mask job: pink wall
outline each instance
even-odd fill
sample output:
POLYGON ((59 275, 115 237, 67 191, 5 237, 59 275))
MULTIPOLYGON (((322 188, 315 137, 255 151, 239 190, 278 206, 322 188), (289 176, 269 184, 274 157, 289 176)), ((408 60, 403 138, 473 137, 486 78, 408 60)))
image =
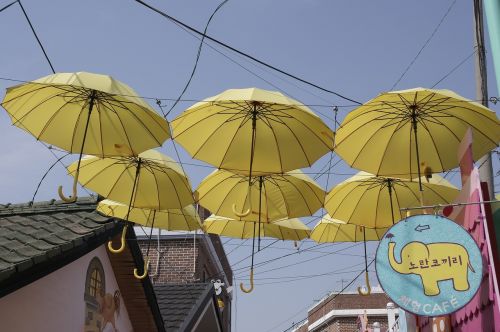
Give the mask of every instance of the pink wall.
MULTIPOLYGON (((106 293, 113 293, 119 289, 104 246, 100 247, 68 265, 0 299, 0 331, 9 331, 26 332, 30 331, 43 332, 71 331, 80 332, 84 331, 85 323, 86 306, 84 298, 86 276, 89 263, 96 255, 103 265, 105 277, 105 285, 106 293)), ((128 332, 133 330, 124 301, 120 296, 120 314, 115 316, 115 327, 120 332, 128 332)), ((104 331, 114 331, 108 327, 104 331)))

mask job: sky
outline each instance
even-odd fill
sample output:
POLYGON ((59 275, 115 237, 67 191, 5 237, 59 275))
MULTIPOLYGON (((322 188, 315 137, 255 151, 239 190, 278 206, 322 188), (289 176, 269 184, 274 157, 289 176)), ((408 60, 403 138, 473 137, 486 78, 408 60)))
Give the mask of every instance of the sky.
MULTIPOLYGON (((208 34, 240 50, 288 72, 362 103, 385 91, 418 87, 433 87, 450 89, 467 98, 475 99, 473 47, 473 1, 399 1, 257 0, 251 1, 229 0, 215 15, 208 29, 208 34)), ((134 1, 114 0, 56 0, 48 1, 22 0, 23 5, 57 72, 86 71, 110 75, 134 88, 140 96, 151 97, 150 104, 157 109, 154 98, 177 99, 191 73, 200 41, 176 25, 134 1)), ((302 252, 289 242, 278 242, 256 254, 256 263, 291 254, 256 268, 254 292, 243 295, 236 286, 233 292, 233 331, 283 331, 307 316, 307 309, 329 292, 341 289, 363 269, 362 244, 327 244, 302 252)), ((183 99, 200 100, 231 88, 257 87, 272 90, 279 90, 311 107, 333 129, 333 106, 339 106, 340 121, 354 107, 352 103, 272 71, 210 42, 202 50, 196 73, 183 99)), ((3 156, 0 165, 0 203, 30 201, 40 180, 55 160, 54 155, 31 136, 11 125, 6 112, 0 110, 0 138, 3 143, 3 156)), ((1 97, 7 87, 17 84, 14 80, 28 81, 50 74, 50 69, 18 5, 14 5, 0 13, 0 92, 1 97)), ((197 1, 192 0, 154 1, 149 3, 199 30, 203 30, 208 19, 220 2, 211 0, 197 1)), ((235 273, 236 285, 248 278, 248 259, 238 262, 247 257, 251 249, 249 241, 222 239, 235 273)), ((42 182, 36 200, 56 198, 58 184, 70 189, 72 180, 58 163, 42 182)), ((179 147, 180 156, 194 187, 212 170, 193 159, 179 147)), ((324 187, 330 188, 356 172, 334 156, 334 167, 329 178, 322 176, 317 181, 324 187)), ((497 96, 491 56, 487 53, 490 96, 497 96)), ((195 102, 182 100, 167 117, 171 120, 195 102)), ((330 160, 329 154, 318 161, 308 172, 317 172, 330 160)), ((176 158, 171 140, 159 150, 176 158)), ((316 246, 313 241, 304 241, 298 248, 304 249, 316 246)), ((347 289, 352 291, 364 281, 360 277, 347 289)), ((374 256, 376 244, 369 244, 369 255, 374 256)), ((377 284, 375 273, 370 271, 372 286, 377 284)), ((72 156, 62 160, 66 166, 76 158, 72 156)), ((500 105, 489 105, 498 114, 500 105)), ((0 8, 12 1, 0 0, 0 8)), ((305 219, 312 227, 316 220, 305 219)), ((167 108, 173 101, 163 101, 167 108)), ((272 242, 264 239, 263 246, 272 242)), ((61 152, 51 151, 58 157, 61 152)), ((499 168, 496 160, 494 172, 499 168)))

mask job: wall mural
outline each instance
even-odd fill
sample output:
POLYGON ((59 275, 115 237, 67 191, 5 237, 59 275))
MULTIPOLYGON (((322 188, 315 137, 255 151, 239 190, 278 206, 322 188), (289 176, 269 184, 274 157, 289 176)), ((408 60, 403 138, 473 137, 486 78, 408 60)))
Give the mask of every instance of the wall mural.
POLYGON ((119 332, 116 327, 115 320, 120 314, 120 310, 121 296, 119 290, 113 290, 115 291, 106 293, 105 273, 101 261, 95 256, 90 262, 87 271, 85 285, 84 301, 86 305, 85 312, 85 321, 84 332, 119 332))

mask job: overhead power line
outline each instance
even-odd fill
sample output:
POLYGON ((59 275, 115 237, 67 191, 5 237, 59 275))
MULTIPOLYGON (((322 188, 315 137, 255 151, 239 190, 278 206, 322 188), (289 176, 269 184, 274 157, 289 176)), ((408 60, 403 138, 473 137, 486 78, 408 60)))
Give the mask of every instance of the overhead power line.
POLYGON ((51 68, 52 71, 55 75, 55 70, 38 36, 26 12, 20 0, 16 1, 18 2, 23 13, 37 41, 48 63, 51 68))
POLYGON ((420 55, 430 42, 435 35, 446 18, 455 4, 456 4, 457 0, 454 0, 450 5, 445 13, 429 37, 414 57, 407 66, 406 68, 401 75, 393 85, 390 90, 394 90, 394 89, 407 73, 416 61, 420 55))
POLYGON ((327 89, 316 84, 289 73, 283 70, 265 62, 245 52, 239 50, 202 32, 187 24, 162 11, 148 4, 141 0, 135 0, 135 1, 175 23, 209 40, 234 52, 252 60, 266 67, 276 71, 284 75, 299 81, 305 84, 316 88, 320 90, 325 92, 330 93, 338 97, 360 105, 363 104, 358 101, 352 99, 334 91, 327 89))

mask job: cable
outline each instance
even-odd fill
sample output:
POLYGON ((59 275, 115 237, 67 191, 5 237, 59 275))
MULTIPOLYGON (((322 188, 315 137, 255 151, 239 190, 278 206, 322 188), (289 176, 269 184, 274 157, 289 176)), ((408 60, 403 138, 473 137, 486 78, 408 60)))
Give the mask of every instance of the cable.
POLYGON ((252 60, 266 67, 276 71, 284 75, 316 88, 325 92, 330 93, 345 100, 347 100, 356 104, 361 105, 361 103, 353 99, 346 97, 341 94, 325 88, 294 75, 267 63, 255 57, 237 49, 206 34, 198 30, 154 7, 148 4, 141 0, 134 0, 137 2, 166 18, 171 21, 172 21, 197 34, 203 36, 207 39, 234 52, 252 60))
POLYGON ((15 1, 14 1, 11 3, 5 6, 0 9, 0 12, 2 12, 13 5, 19 1, 17 0, 15 1))
MULTIPOLYGON (((355 277, 344 287, 337 293, 332 297, 328 299, 328 301, 314 311, 308 312, 308 316, 311 315, 315 314, 322 307, 323 307, 332 301, 338 296, 341 294, 357 280, 364 272, 364 270, 363 270, 355 277)), ((264 332, 268 332, 273 331, 274 328, 279 326, 293 318, 303 311, 303 310, 308 308, 310 306, 307 306, 296 314, 283 321, 278 325, 275 326, 271 329, 264 332)), ((308 319, 308 317, 305 318, 295 324, 300 324, 308 319)), ((286 332, 291 330, 291 328, 286 329, 282 332, 286 332)), ((369 266, 375 261, 373 260, 367 265, 369 266)))
POLYGON ((433 88, 443 81, 460 67, 468 60, 477 52, 477 47, 472 53, 465 58, 454 67, 445 75, 433 85, 432 86, 431 88, 433 88))
POLYGON ((203 45, 204 45, 204 41, 208 27, 214 16, 229 0, 223 0, 217 7, 213 12, 210 17, 206 24, 198 49, 196 57, 195 63, 190 76, 182 91, 167 113, 166 113, 165 117, 173 110, 180 100, 188 88, 195 74, 201 53, 203 45))
POLYGON ((52 71, 55 75, 55 70, 38 36, 22 4, 20 0, 17 0, 28 23, 45 57, 48 63, 51 68, 52 71))
POLYGON ((443 17, 442 17, 440 21, 424 44, 413 59, 408 65, 401 75, 393 85, 390 90, 393 90, 406 74, 415 62, 422 52, 432 39, 446 18, 455 4, 457 0, 454 0, 450 5, 443 17))

